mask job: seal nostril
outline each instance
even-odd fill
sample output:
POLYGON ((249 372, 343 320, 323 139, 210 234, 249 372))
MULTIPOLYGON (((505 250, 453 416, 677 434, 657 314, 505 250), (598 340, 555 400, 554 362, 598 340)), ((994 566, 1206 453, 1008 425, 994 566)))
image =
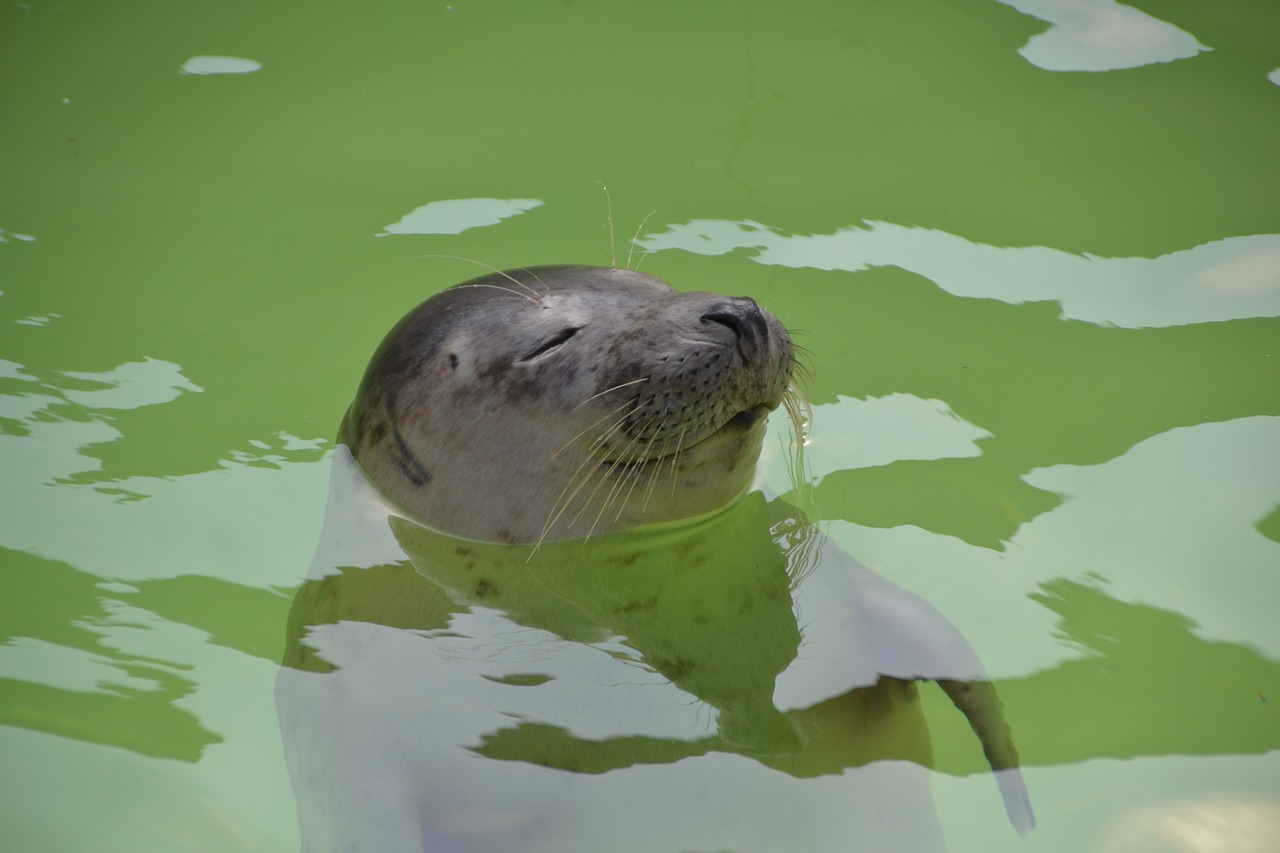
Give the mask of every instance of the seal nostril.
POLYGON ((721 311, 707 312, 699 318, 702 323, 716 323, 727 327, 733 331, 737 337, 742 337, 749 334, 743 321, 738 317, 729 312, 721 311))
POLYGON ((768 339, 769 333, 766 318, 756 302, 748 297, 740 297, 716 304, 699 318, 702 323, 717 323, 732 330, 742 346, 749 347, 768 339))

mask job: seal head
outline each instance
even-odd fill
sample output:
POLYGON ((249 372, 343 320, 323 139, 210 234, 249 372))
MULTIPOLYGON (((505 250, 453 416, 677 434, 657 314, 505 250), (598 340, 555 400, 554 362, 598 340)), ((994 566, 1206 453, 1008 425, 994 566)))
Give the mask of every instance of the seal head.
POLYGON ((496 273, 459 284, 425 301, 395 326, 373 356, 340 436, 381 491, 416 520, 458 535, 490 541, 525 542, 570 538, 700 515, 725 507, 749 487, 763 438, 765 416, 785 400, 794 363, 793 344, 783 324, 751 300, 710 293, 681 293, 657 278, 629 270, 577 267, 545 267, 496 273))

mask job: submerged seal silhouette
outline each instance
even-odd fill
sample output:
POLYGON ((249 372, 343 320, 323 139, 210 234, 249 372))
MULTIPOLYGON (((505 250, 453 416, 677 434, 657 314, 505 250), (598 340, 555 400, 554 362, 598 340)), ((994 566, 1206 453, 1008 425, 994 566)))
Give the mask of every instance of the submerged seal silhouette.
POLYGON ((789 386, 796 359, 784 325, 750 299, 678 291, 656 278, 627 270, 547 266, 488 275, 445 290, 409 313, 377 348, 341 428, 322 540, 293 608, 277 700, 306 849, 692 849, 755 846, 787 850, 797 819, 825 827, 805 849, 940 849, 945 846, 927 787, 931 745, 914 682, 935 680, 964 713, 982 744, 1015 829, 1026 832, 1035 822, 1002 706, 971 645, 935 608, 861 566, 783 504, 750 490, 770 410, 800 405, 789 386), (622 822, 627 803, 638 803, 629 847, 598 831, 599 814, 622 822), (529 777, 530 764, 567 774, 529 777))
POLYGON ((681 293, 657 278, 625 269, 546 267, 488 275, 447 289, 413 310, 391 331, 373 357, 340 437, 384 493, 416 518, 444 530, 482 540, 517 542, 570 538, 703 514, 726 506, 750 485, 764 433, 764 416, 784 402, 794 361, 792 341, 782 324, 751 300, 708 293, 681 293))

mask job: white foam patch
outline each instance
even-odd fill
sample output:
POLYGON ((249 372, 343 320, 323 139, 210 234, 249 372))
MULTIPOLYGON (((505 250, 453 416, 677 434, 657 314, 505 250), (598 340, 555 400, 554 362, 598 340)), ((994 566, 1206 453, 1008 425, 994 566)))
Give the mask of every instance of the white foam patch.
MULTIPOLYGON (((69 378, 102 386, 81 391, 47 387, 12 362, 0 363, 0 372, 28 382, 30 391, 0 395, 0 417, 22 421, 29 435, 0 434, 0 506, 0 545, 71 565, 107 579, 131 581, 196 573, 257 587, 288 586, 302 578, 321 526, 329 458, 303 463, 267 454, 254 457, 235 453, 217 469, 174 477, 131 477, 104 485, 68 482, 78 475, 100 469, 100 461, 81 452, 88 446, 117 440, 121 434, 111 422, 111 412, 171 402, 183 393, 201 390, 170 362, 148 359, 101 372, 66 373, 69 378), (68 420, 50 414, 52 406, 67 401, 86 407, 87 420, 68 420)), ((314 449, 318 442, 281 433, 274 444, 289 449, 314 449)))
POLYGON ((433 201, 415 209, 396 222, 386 226, 384 231, 375 236, 386 236, 394 234, 430 234, 455 235, 473 228, 490 226, 534 208, 541 206, 544 202, 536 199, 514 199, 472 198, 433 201))
POLYGON ((69 691, 113 694, 105 685, 146 692, 160 689, 156 682, 131 676, 115 663, 68 646, 58 645, 31 638, 18 637, 0 644, 0 677, 69 691))
POLYGON ((224 56, 196 56, 187 60, 180 68, 178 73, 200 76, 253 73, 261 69, 263 64, 254 60, 245 58, 224 56))
POLYGON ((903 393, 896 393, 888 396, 863 400, 840 396, 837 402, 815 406, 813 435, 806 447, 806 456, 814 472, 819 475, 838 470, 879 466, 906 459, 931 459, 978 456, 982 452, 975 442, 992 434, 957 416, 944 401, 925 399, 903 393))
POLYGON ((1153 258, 1127 257, 1109 258, 1088 254, 1075 254, 1045 247, 1002 247, 974 242, 943 231, 878 222, 846 227, 829 234, 795 235, 752 221, 694 220, 639 241, 649 251, 679 249, 705 255, 719 255, 743 248, 756 250, 753 260, 768 265, 854 271, 893 265, 922 275, 956 296, 997 299, 1012 304, 1039 301, 1058 301, 1066 318, 1133 328, 1168 326, 1243 318, 1280 316, 1280 235, 1255 235, 1226 238, 1153 258))
POLYGON ((1030 63, 1049 71, 1078 71, 1095 72, 1137 67, 1189 58, 1211 49, 1177 26, 1153 17, 1135 8, 1110 0, 998 0, 1021 12, 1052 24, 1049 30, 1030 38, 1018 52, 1030 63))
POLYGON ((1026 674, 1078 656, 1078 651, 1056 639, 1056 615, 1027 597, 1045 583, 1063 578, 1099 588, 1111 598, 1181 613, 1194 623, 1190 630, 1203 639, 1250 645, 1272 658, 1280 656, 1280 628, 1273 603, 1280 600, 1280 546, 1257 530, 1257 523, 1280 505, 1280 417, 1261 416, 1174 429, 1140 442, 1122 456, 1098 465, 1058 465, 1030 471, 1024 478, 1029 484, 1064 496, 1063 504, 1021 526, 1004 552, 996 552, 909 525, 882 530, 839 520, 828 525, 831 534, 849 553, 895 583, 929 599, 980 649, 989 670, 997 677, 1026 674))
POLYGON ((100 373, 66 372, 66 376, 106 385, 103 389, 82 391, 64 390, 65 397, 73 402, 90 408, 124 410, 171 402, 185 391, 198 392, 204 390, 182 375, 180 367, 174 363, 150 358, 141 361, 125 363, 110 371, 100 373))
POLYGON ((31 235, 23 233, 11 232, 4 229, 0 228, 0 243, 7 243, 12 240, 22 242, 34 242, 36 238, 31 235))

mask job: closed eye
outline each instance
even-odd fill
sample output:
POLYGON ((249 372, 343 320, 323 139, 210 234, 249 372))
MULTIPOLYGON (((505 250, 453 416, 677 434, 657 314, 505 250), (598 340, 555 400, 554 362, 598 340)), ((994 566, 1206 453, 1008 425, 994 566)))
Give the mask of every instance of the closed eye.
POLYGON ((537 358, 561 346, 575 335, 582 327, 569 327, 559 331, 519 358, 519 362, 527 362, 537 358))

